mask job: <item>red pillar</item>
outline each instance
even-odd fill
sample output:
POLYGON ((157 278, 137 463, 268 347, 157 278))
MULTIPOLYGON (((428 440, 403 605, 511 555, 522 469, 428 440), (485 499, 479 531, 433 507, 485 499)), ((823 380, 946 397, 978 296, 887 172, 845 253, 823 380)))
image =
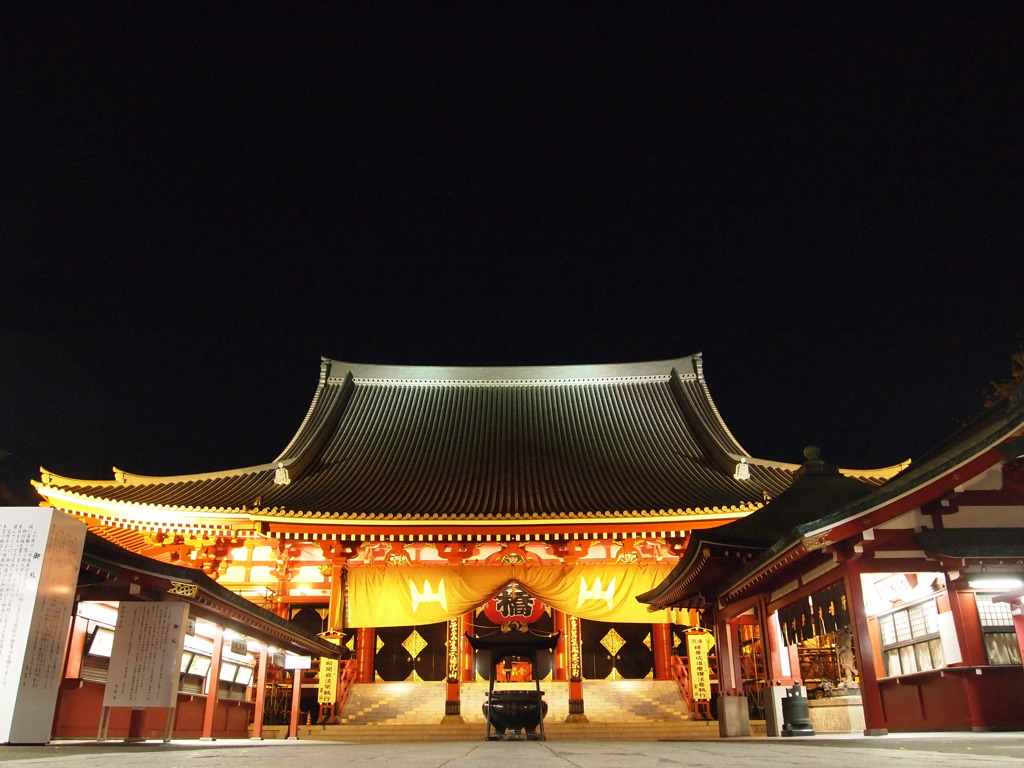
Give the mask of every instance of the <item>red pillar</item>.
POLYGON ((555 631, 561 633, 555 649, 553 663, 554 663, 553 676, 553 680, 561 682, 568 680, 568 666, 566 642, 567 642, 566 618, 564 612, 552 608, 553 627, 555 631))
POLYGON ((888 735, 878 679, 878 675, 869 627, 859 569, 855 561, 848 561, 843 564, 844 582, 855 645, 857 650, 857 663, 859 667, 861 696, 865 720, 864 735, 872 736, 888 735))
POLYGON ((654 679, 659 680, 671 680, 671 668, 672 638, 671 625, 667 623, 653 623, 652 628, 652 647, 654 659, 654 679))
POLYGON ((799 671, 790 665, 790 675, 783 675, 782 654, 788 653, 788 649, 782 646, 780 636, 773 629, 768 610, 766 596, 762 595, 758 599, 756 609, 757 617, 759 621, 765 662, 765 674, 770 686, 775 681, 780 681, 787 685, 791 685, 794 678, 799 679, 799 671))
POLYGON ((146 708, 133 708, 130 713, 128 733, 125 742, 132 742, 145 741, 142 731, 145 720, 146 708))
POLYGON ((956 591, 950 590, 948 594, 950 606, 959 641, 962 659, 961 663, 953 666, 984 666, 988 664, 980 621, 975 597, 973 591, 956 591))
POLYGON ((328 630, 339 630, 345 626, 344 615, 344 598, 346 575, 345 561, 330 561, 331 578, 328 615, 328 630))
POLYGON ((375 630, 371 628, 357 628, 357 656, 359 665, 358 682, 363 683, 370 683, 374 682, 375 630))
POLYGON ((717 617, 715 624, 716 645, 714 649, 717 655, 719 682, 719 694, 743 695, 742 687, 742 677, 739 654, 738 632, 734 625, 721 617, 717 617))
MULTIPOLYGON (((962 655, 962 664, 968 666, 984 666, 988 664, 983 635, 974 591, 955 591, 949 590, 948 595, 962 655)), ((967 676, 964 680, 966 702, 969 720, 972 730, 986 730, 986 719, 983 713, 983 703, 980 699, 978 691, 978 683, 973 676, 967 676)))
POLYGON ((301 692, 303 673, 303 669, 294 669, 292 681, 292 694, 290 718, 289 722, 288 739, 298 739, 297 730, 299 722, 299 716, 301 712, 301 692))
POLYGON ((204 712, 203 728, 201 738, 203 740, 212 740, 215 715, 218 699, 219 677, 221 667, 223 640, 223 628, 216 626, 214 635, 211 666, 208 672, 207 681, 207 694, 204 712))
POLYGON ((463 620, 462 635, 460 639, 461 645, 461 657, 462 661, 461 674, 461 682, 472 682, 476 680, 475 658, 474 651, 464 635, 474 633, 474 625, 473 623, 474 615, 471 611, 463 616, 463 620))
POLYGON ((261 642, 255 696, 253 728, 251 739, 261 740, 262 736, 265 702, 266 682, 269 652, 266 644, 261 642))

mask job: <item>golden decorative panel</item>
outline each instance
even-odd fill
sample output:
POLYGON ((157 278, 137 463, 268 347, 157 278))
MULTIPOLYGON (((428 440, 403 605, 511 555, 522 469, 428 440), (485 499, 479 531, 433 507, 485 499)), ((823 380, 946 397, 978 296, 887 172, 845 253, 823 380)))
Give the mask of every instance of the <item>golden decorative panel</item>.
POLYGON ((422 651, 428 644, 421 635, 415 629, 403 642, 402 645, 412 658, 416 659, 422 651))
POLYGON ((652 637, 649 633, 644 639, 643 643, 647 648, 648 650, 652 650, 652 637))
POLYGON ((185 597, 194 598, 198 592, 198 585, 185 583, 181 582, 171 581, 171 588, 166 591, 169 594, 177 595, 185 597))
POLYGON ((600 644, 613 656, 617 655, 620 649, 626 644, 626 640, 613 628, 601 639, 600 644))

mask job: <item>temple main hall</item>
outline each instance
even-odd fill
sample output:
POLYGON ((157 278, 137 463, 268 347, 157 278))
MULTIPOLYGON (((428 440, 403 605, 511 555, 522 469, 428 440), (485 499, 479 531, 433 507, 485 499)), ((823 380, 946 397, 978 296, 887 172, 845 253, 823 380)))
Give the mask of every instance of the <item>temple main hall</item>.
MULTIPOLYGON (((348 649, 353 678, 363 684, 445 681, 445 700, 437 702, 438 715, 458 715, 461 685, 498 673, 513 681, 522 669, 482 670, 465 635, 501 631, 561 633, 545 678, 566 683, 569 714, 585 712, 586 681, 669 680, 672 651, 702 619, 698 610, 652 609, 635 599, 663 582, 676 564, 691 532, 743 519, 789 488, 800 466, 752 456, 733 437, 711 398, 700 354, 676 359, 626 364, 532 367, 420 367, 355 364, 323 358, 309 410, 291 441, 266 464, 183 476, 147 477, 116 469, 109 481, 61 477, 44 470, 37 488, 45 503, 83 520, 92 532, 127 550, 164 563, 198 568, 226 589, 348 649)), ((841 472, 878 486, 899 471, 899 466, 841 472)))

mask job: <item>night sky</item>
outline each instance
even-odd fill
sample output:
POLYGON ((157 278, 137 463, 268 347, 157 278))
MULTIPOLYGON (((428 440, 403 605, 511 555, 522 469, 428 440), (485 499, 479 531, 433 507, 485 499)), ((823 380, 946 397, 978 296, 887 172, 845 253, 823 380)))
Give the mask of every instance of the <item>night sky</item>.
POLYGON ((755 456, 797 462, 809 442, 844 467, 882 466, 920 455, 980 411, 989 381, 1005 377, 1024 330, 1024 6, 1020 3, 729 3, 460 3, 280 4, 71 2, 7 4, 0 19, 0 446, 26 465, 73 476, 110 478, 110 467, 156 475, 220 470, 271 461, 296 431, 315 390, 321 356, 367 364, 538 365, 655 360, 703 352, 710 391, 737 440, 755 456))

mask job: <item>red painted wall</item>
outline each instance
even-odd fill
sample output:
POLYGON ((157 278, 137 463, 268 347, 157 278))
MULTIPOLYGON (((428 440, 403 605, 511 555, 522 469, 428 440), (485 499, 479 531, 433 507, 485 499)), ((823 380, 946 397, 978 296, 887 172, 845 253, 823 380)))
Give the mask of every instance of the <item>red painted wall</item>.
POLYGON ((1024 672, 1021 667, 981 667, 981 675, 975 673, 976 668, 927 672, 879 681, 886 727, 889 731, 984 730, 1024 730, 1024 710, 1016 705, 1024 680, 1024 672))
MULTIPOLYGON (((78 738, 93 739, 97 737, 102 708, 104 685, 96 682, 68 680, 60 692, 53 734, 53 738, 78 738)), ((213 736, 220 738, 247 738, 253 703, 230 700, 219 700, 214 717, 213 736)), ((206 697, 201 695, 179 694, 173 733, 173 738, 197 738, 201 737, 206 697)), ((146 712, 142 734, 146 738, 163 738, 167 710, 151 709, 146 712)), ((127 736, 131 709, 115 707, 111 712, 108 731, 108 738, 121 739, 127 736)))

